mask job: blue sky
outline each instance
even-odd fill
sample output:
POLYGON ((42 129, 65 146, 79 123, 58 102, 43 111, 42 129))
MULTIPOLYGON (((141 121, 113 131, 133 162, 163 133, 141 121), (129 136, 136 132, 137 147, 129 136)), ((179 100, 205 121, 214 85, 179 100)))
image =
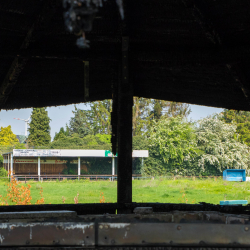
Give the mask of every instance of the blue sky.
MULTIPOLYGON (((28 119, 31 113, 32 109, 22 109, 18 110, 0 111, 0 127, 5 127, 11 125, 13 133, 20 135, 24 135, 25 131, 25 125, 24 121, 15 120, 14 118, 28 119)), ((58 132, 61 127, 65 127, 66 123, 68 123, 70 119, 73 115, 72 110, 74 110, 74 105, 66 105, 68 106, 63 106, 51 107, 47 108, 49 116, 52 120, 50 124, 51 128, 51 137, 53 138, 56 132, 58 132)), ((189 117, 191 119, 194 121, 212 114, 217 113, 223 110, 220 108, 215 108, 195 105, 191 105, 191 109, 192 111, 189 117)), ((86 105, 82 103, 80 104, 76 104, 77 107, 81 109, 85 109, 86 105)))

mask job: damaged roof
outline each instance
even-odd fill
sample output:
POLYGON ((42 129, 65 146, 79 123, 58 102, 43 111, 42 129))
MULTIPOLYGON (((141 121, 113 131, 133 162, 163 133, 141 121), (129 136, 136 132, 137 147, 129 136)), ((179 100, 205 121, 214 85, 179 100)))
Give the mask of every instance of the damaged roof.
POLYGON ((133 85, 133 92, 134 96, 159 99, 240 110, 250 110, 250 9, 250 0, 124 0, 125 12, 125 19, 122 21, 115 1, 107 0, 99 10, 94 19, 92 31, 86 34, 87 38, 90 42, 90 49, 79 49, 76 45, 76 35, 66 31, 64 23, 62 0, 0 0, 0 109, 9 109, 61 105, 112 98, 112 87, 120 80, 121 74, 122 50, 122 36, 129 36, 129 78, 133 85))

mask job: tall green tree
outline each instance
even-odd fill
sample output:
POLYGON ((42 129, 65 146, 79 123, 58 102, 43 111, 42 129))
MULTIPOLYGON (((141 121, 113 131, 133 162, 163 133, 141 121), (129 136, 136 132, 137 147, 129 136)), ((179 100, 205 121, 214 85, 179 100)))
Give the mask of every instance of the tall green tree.
POLYGON ((219 117, 222 120, 227 123, 235 124, 236 126, 236 133, 238 133, 240 141, 246 143, 249 147, 250 145, 250 112, 244 111, 240 111, 230 110, 224 109, 222 113, 219 117))
POLYGON ((187 118, 191 111, 189 104, 174 102, 167 101, 154 99, 150 99, 134 97, 133 116, 133 136, 139 136, 150 130, 148 129, 153 125, 151 121, 158 121, 162 116, 169 117, 174 117, 181 116, 187 118))
POLYGON ((69 136, 69 128, 66 123, 66 130, 64 130, 64 127, 61 127, 58 133, 56 132, 53 140, 55 141, 60 139, 61 138, 65 137, 66 135, 66 137, 69 136))
POLYGON ((161 118, 162 115, 164 115, 168 117, 174 117, 181 116, 187 118, 188 116, 191 112, 190 105, 188 104, 183 103, 166 101, 162 100, 152 99, 154 100, 151 100, 152 105, 152 109, 151 114, 152 114, 152 118, 157 121, 161 118))
POLYGON ((47 112, 45 107, 43 108, 33 108, 33 110, 31 116, 31 120, 29 129, 28 144, 31 146, 45 146, 49 144, 51 140, 50 131, 50 126, 49 124, 51 120, 48 116, 48 112, 47 112))
POLYGON ((75 109, 76 110, 72 111, 74 115, 70 120, 69 125, 69 131, 71 136, 75 133, 76 133, 82 138, 87 135, 90 134, 96 135, 97 134, 111 134, 111 125, 110 123, 111 119, 112 101, 110 100, 106 100, 102 101, 98 101, 90 103, 89 102, 90 109, 86 110, 84 110, 78 109, 75 105, 75 109))
MULTIPOLYGON (((191 113, 190 106, 187 104, 158 100, 148 99, 144 98, 134 97, 133 114, 132 124, 133 128, 133 136, 140 136, 144 134, 150 128, 152 124, 152 120, 158 121, 163 114, 168 117, 172 117, 181 116, 186 117, 191 113)), ((89 134, 111 134, 111 123, 112 100, 105 100, 89 103, 90 109, 86 110, 81 110, 76 108, 73 112, 74 116, 70 119, 69 126, 70 135, 77 133, 82 138, 89 134)))
POLYGON ((111 134, 111 118, 112 104, 112 100, 103 100, 105 101, 100 101, 94 102, 90 104, 91 110, 91 112, 89 112, 89 117, 90 127, 94 134, 111 134))
POLYGON ((151 110, 151 106, 152 100, 150 99, 135 97, 133 99, 134 104, 133 107, 133 115, 132 122, 133 132, 133 136, 139 136, 143 135, 145 131, 147 131, 148 128, 151 121, 150 120, 150 119, 152 115, 150 114, 151 110))

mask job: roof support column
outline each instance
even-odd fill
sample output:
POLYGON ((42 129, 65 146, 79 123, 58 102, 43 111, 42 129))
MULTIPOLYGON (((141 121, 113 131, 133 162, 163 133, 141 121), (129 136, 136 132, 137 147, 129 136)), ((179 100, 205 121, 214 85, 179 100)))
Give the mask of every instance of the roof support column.
MULTIPOLYGON (((121 79, 118 83, 118 93, 117 100, 118 110, 117 114, 118 122, 117 132, 118 146, 118 160, 117 175, 118 181, 117 192, 118 202, 119 204, 132 203, 132 118, 133 96, 133 91, 131 82, 129 80, 128 61, 128 57, 129 37, 122 37, 122 74, 121 79)), ((122 209, 119 213, 123 213, 130 212, 122 209)))
POLYGON ((114 181, 115 169, 115 157, 112 157, 112 181, 114 181))
POLYGON ((40 157, 38 157, 38 181, 40 181, 40 157))
POLYGON ((10 164, 10 154, 8 154, 8 164, 7 162, 8 166, 8 178, 9 178, 10 164))
POLYGON ((80 179, 81 169, 80 157, 78 157, 78 181, 80 179))
POLYGON ((11 153, 11 176, 13 176, 13 153, 11 153))

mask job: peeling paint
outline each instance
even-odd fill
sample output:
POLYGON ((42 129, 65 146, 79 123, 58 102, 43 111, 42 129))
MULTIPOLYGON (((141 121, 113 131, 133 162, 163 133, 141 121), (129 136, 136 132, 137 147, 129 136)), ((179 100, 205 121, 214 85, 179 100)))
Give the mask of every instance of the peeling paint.
POLYGON ((207 214, 207 219, 209 222, 210 218, 210 214, 207 214))
POLYGON ((87 224, 79 223, 74 223, 76 224, 68 223, 53 223, 48 222, 44 223, 17 223, 13 224, 7 223, 1 223, 0 225, 0 229, 9 229, 9 231, 12 230, 13 226, 14 228, 23 227, 30 227, 31 231, 31 238, 32 236, 32 228, 38 226, 45 226, 43 227, 49 226, 58 227, 59 225, 62 229, 67 230, 78 229, 82 229, 83 231, 83 233, 85 233, 85 229, 89 228, 95 224, 93 223, 85 223, 87 224))
POLYGON ((3 235, 0 234, 0 241, 2 245, 4 239, 5 239, 3 235))
POLYGON ((32 227, 30 227, 30 239, 32 239, 32 227))
POLYGON ((125 231, 125 235, 124 235, 123 239, 127 238, 127 231, 125 231))
POLYGON ((91 228, 89 227, 94 225, 93 223, 91 224, 84 224, 86 225, 82 224, 75 224, 68 226, 63 227, 64 230, 81 229, 82 229, 82 232, 85 233, 85 229, 89 228, 91 228))
MULTIPOLYGON (((118 228, 119 229, 124 228, 131 225, 129 224, 131 223, 110 223, 109 226, 111 228, 118 228)), ((100 224, 104 225, 106 224, 102 223, 100 224)))

